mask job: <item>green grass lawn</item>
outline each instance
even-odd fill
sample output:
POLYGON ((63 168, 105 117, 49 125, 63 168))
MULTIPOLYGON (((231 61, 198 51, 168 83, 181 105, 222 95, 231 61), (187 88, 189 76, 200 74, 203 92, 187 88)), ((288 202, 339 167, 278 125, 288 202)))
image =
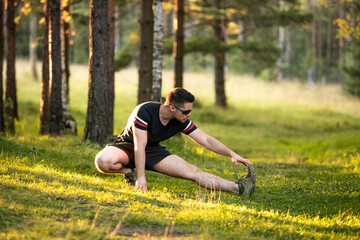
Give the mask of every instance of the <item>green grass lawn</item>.
MULTIPOLYGON (((198 97, 196 106, 191 117, 197 126, 254 163, 257 171, 257 184, 254 195, 249 198, 226 192, 204 190, 191 182, 172 178, 153 172, 147 172, 148 193, 137 191, 125 184, 121 176, 100 174, 95 168, 93 162, 94 157, 101 147, 82 140, 87 102, 87 66, 72 66, 71 89, 71 110, 79 125, 77 136, 50 137, 38 135, 39 117, 40 83, 32 81, 25 62, 20 61, 18 68, 18 95, 20 120, 16 124, 16 135, 0 138, 0 239, 230 239, 360 239, 360 101, 342 94, 339 86, 310 86, 293 82, 275 83, 263 82, 252 78, 229 75, 227 89, 230 105, 228 109, 219 109, 213 106, 214 99, 212 75, 185 73, 185 87, 198 97)), ((204 170, 228 179, 235 179, 235 173, 245 174, 246 168, 234 166, 229 159, 203 149, 185 137, 177 137, 163 143, 168 149, 204 170)), ((136 103, 137 69, 128 69, 116 74, 116 92, 115 133, 123 128, 132 109, 136 103)), ((164 94, 171 88, 172 73, 164 71, 164 94)))

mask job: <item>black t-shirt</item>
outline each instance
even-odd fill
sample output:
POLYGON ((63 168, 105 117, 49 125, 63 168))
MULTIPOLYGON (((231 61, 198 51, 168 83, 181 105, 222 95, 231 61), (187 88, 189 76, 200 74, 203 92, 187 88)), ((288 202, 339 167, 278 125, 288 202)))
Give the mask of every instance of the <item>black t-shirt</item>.
POLYGON ((148 134, 148 139, 147 146, 158 146, 159 142, 167 139, 175 135, 176 133, 181 132, 187 135, 197 129, 197 128, 191 120, 187 119, 187 121, 183 123, 175 119, 171 119, 165 127, 161 122, 159 116, 159 112, 161 104, 156 102, 147 102, 137 106, 133 111, 128 120, 128 122, 125 128, 118 137, 118 141, 122 141, 129 142, 133 143, 133 134, 132 127, 134 126, 139 129, 146 130, 148 134))

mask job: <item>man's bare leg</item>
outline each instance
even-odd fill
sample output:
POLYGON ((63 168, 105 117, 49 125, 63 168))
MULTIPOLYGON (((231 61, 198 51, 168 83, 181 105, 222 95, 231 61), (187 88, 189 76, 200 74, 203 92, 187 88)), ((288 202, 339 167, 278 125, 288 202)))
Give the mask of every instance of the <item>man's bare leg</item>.
POLYGON ((155 165, 153 166, 154 170, 169 176, 191 180, 200 186, 209 189, 214 189, 231 192, 239 193, 238 186, 234 181, 229 181, 209 173, 201 171, 200 169, 193 165, 187 162, 181 158, 175 155, 170 155, 155 165))
POLYGON ((127 154, 122 150, 118 148, 111 146, 107 146, 98 153, 95 158, 95 164, 98 170, 103 173, 110 174, 127 174, 133 171, 131 169, 123 166, 129 164, 129 160, 127 154))

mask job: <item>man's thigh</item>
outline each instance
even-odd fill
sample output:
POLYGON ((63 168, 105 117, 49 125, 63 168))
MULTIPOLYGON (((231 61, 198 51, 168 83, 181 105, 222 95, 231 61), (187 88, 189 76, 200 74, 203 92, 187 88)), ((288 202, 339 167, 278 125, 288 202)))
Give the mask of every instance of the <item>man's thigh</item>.
POLYGON ((170 155, 152 167, 156 171, 172 177, 194 180, 196 175, 200 170, 195 166, 187 162, 178 156, 174 155, 170 155))
POLYGON ((95 158, 95 163, 98 169, 104 172, 108 173, 115 172, 123 166, 125 166, 129 165, 129 158, 126 152, 123 150, 113 146, 107 146, 99 152, 95 158))

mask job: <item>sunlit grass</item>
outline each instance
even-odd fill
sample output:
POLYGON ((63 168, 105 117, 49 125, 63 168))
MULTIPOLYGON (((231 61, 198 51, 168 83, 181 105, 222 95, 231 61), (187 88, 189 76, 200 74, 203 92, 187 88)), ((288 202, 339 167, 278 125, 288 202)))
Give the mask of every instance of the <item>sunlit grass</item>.
MULTIPOLYGON (((224 192, 205 190, 188 181, 172 178, 152 172, 147 172, 149 192, 143 193, 126 186, 121 176, 98 174, 93 163, 94 156, 102 147, 81 141, 85 122, 87 98, 88 70, 86 66, 73 65, 70 85, 71 110, 78 123, 78 136, 51 137, 38 135, 39 121, 40 82, 32 82, 26 61, 20 61, 17 70, 20 121, 16 125, 16 135, 0 138, 0 239, 120 239, 124 238, 147 239, 353 239, 360 239, 360 191, 360 125, 359 100, 343 95, 339 86, 311 86, 294 82, 272 83, 251 78, 227 74, 227 91, 230 105, 228 109, 214 108, 213 78, 212 74, 185 73, 184 85, 197 96, 199 103, 193 112, 192 118, 198 127, 216 137, 255 164, 257 171, 257 185, 254 197, 248 198, 224 192)), ((228 179, 234 179, 234 173, 245 173, 245 168, 235 168, 229 159, 205 150, 186 138, 175 138, 164 142, 168 149, 204 170, 228 179)), ((116 73, 115 134, 123 128, 132 109, 136 104, 138 70, 131 68, 116 73)), ((173 73, 164 71, 163 95, 172 87, 173 73)))

